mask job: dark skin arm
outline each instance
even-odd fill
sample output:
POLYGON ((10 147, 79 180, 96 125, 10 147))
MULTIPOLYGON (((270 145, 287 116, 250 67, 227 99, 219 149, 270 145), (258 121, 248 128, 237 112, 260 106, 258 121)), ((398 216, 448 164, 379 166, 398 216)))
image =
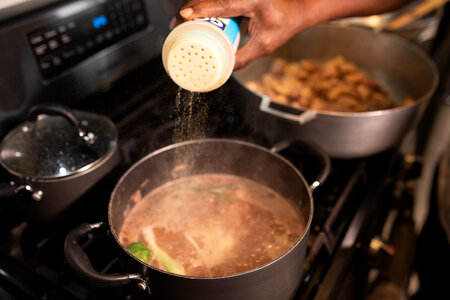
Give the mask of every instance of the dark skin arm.
POLYGON ((257 58, 272 52, 298 32, 326 21, 344 17, 369 15, 381 13, 397 8, 409 2, 409 0, 286 0, 188 0, 181 6, 178 21, 189 20, 202 17, 227 17, 244 16, 249 18, 249 26, 248 30, 249 38, 248 43, 239 49, 236 54, 235 70, 241 68, 257 58))

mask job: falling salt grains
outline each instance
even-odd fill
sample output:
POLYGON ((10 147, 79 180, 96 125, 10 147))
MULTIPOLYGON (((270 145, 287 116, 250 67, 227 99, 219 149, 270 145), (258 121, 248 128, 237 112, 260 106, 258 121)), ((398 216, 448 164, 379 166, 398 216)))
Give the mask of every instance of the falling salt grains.
POLYGON ((186 140, 205 138, 205 129, 207 125, 206 123, 208 115, 208 107, 203 94, 191 92, 179 88, 176 97, 176 116, 174 132, 174 137, 173 135, 174 142, 178 142, 186 140))
MULTIPOLYGON (((175 104, 175 127, 173 133, 173 142, 179 142, 189 140, 205 138, 206 137, 205 130, 207 128, 208 110, 208 106, 204 94, 191 92, 179 88, 177 92, 175 104)), ((179 160, 179 164, 184 164, 191 165, 190 162, 195 161, 197 153, 188 153, 184 152, 182 153, 177 153, 175 158, 179 160)))

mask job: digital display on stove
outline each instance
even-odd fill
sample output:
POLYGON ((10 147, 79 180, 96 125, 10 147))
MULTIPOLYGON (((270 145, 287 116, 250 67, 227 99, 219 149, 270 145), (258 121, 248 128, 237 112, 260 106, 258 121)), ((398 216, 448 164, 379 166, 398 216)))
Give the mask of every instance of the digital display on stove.
POLYGON ((94 28, 98 29, 100 28, 108 25, 108 21, 107 17, 103 14, 102 14, 98 16, 93 18, 92 20, 92 24, 94 28))

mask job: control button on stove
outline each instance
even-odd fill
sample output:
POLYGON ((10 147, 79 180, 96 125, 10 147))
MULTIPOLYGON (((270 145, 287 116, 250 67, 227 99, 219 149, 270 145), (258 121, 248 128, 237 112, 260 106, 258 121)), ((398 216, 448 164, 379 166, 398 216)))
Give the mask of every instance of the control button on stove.
POLYGON ((95 45, 94 41, 89 39, 90 40, 87 40, 85 44, 87 49, 93 48, 95 45))
POLYGON ((61 41, 65 44, 69 44, 72 40, 70 36, 66 34, 62 34, 64 35, 61 35, 61 41))
POLYGON ((100 35, 97 35, 95 39, 98 44, 102 43, 104 40, 104 36, 102 34, 98 34, 100 35))
POLYGON ((80 55, 84 53, 85 52, 85 48, 82 46, 77 46, 75 49, 77 53, 78 54, 80 55))
POLYGON ((68 29, 72 29, 76 27, 76 25, 75 21, 69 21, 71 22, 67 23, 67 27, 68 29))
POLYGON ((59 43, 55 40, 50 40, 48 43, 49 48, 52 50, 57 49, 59 47, 59 43))
POLYGON ((62 53, 62 57, 65 59, 69 59, 73 57, 76 53, 75 54, 75 50, 71 49, 69 50, 68 50, 62 53))
POLYGON ((52 58, 52 62, 54 66, 60 66, 62 63, 62 59, 58 56, 53 56, 52 58))
POLYGON ((52 65, 51 64, 50 60, 47 58, 43 59, 39 62, 39 63, 41 70, 45 70, 43 71, 50 69, 52 65))
POLYGON ((58 27, 58 32, 61 33, 65 33, 67 31, 67 27, 64 25, 62 25, 58 27))
POLYGON ((105 32, 105 35, 106 39, 110 40, 111 39, 113 38, 113 32, 110 30, 109 30, 105 32))
POLYGON ((42 35, 34 35, 36 36, 31 36, 29 40, 32 45, 35 45, 40 43, 43 42, 44 39, 42 35))
POLYGON ((53 29, 54 30, 50 30, 44 33, 45 38, 47 39, 51 39, 55 37, 57 35, 57 31, 53 29))
POLYGON ((43 55, 46 51, 47 51, 48 47, 46 44, 42 44, 40 45, 35 47, 34 50, 36 55, 39 56, 43 55))

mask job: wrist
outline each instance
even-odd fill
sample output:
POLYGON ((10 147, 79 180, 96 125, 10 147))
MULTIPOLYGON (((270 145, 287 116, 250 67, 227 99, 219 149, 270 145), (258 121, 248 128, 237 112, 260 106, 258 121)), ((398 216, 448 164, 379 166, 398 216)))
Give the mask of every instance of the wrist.
POLYGON ((300 31, 312 27, 329 20, 336 18, 335 13, 333 9, 334 5, 333 4, 334 1, 324 0, 299 0, 299 13, 302 20, 299 25, 298 31, 300 31))

